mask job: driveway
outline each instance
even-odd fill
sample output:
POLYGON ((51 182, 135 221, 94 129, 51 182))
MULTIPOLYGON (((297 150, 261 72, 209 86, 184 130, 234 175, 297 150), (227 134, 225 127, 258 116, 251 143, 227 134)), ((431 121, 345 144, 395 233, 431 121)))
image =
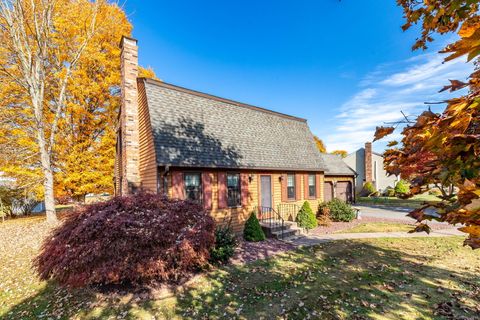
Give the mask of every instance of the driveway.
MULTIPOLYGON (((368 217, 384 219, 401 220, 405 220, 411 223, 415 221, 411 218, 406 216, 409 212, 413 210, 412 208, 400 207, 373 206, 367 205, 354 205, 354 207, 360 209, 361 217, 368 217)), ((436 221, 432 221, 428 223, 441 223, 436 221)), ((432 210, 431 214, 434 215, 434 211, 432 210)))

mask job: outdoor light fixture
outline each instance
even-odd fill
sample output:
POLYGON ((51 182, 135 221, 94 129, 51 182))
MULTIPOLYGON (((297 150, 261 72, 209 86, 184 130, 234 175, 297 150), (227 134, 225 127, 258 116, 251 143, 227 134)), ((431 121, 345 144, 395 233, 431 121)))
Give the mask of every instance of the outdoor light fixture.
POLYGON ((280 175, 279 177, 279 181, 282 182, 284 179, 283 175, 280 175))
POLYGON ((249 182, 251 183, 254 179, 254 175, 252 174, 251 173, 248 177, 249 182))

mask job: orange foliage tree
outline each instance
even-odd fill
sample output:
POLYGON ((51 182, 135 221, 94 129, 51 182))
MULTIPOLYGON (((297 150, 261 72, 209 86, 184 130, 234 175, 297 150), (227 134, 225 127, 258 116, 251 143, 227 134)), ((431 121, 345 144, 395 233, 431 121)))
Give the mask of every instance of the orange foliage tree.
MULTIPOLYGON (((408 123, 402 132, 402 143, 391 141, 385 153, 385 167, 388 173, 399 175, 411 182, 410 192, 403 196, 409 197, 437 188, 441 193, 439 203, 427 202, 421 207, 410 212, 410 216, 418 221, 416 231, 430 231, 426 220, 434 220, 463 225, 458 229, 468 234, 464 244, 476 249, 480 247, 480 83, 480 72, 477 68, 471 75, 467 83, 450 79, 450 84, 441 90, 455 91, 464 88, 469 88, 468 94, 444 102, 447 106, 443 112, 438 114, 429 110, 424 112, 412 123, 408 123), (434 208, 436 213, 431 214, 429 208, 434 208)), ((398 4, 402 6, 407 22, 403 27, 404 31, 414 24, 421 24, 422 32, 412 49, 426 48, 434 33, 445 33, 457 31, 461 39, 446 46, 441 52, 447 54, 445 62, 466 55, 468 60, 477 60, 480 53, 480 19, 477 1, 455 0, 451 1, 435 0, 428 1, 406 0, 397 0, 398 4)), ((393 127, 377 127, 375 141, 393 132, 393 127)))

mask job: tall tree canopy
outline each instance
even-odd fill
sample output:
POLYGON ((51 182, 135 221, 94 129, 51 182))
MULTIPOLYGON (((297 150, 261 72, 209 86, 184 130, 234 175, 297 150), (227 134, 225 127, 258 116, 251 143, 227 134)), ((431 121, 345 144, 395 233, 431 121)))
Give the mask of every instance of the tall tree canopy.
MULTIPOLYGON (((64 195, 81 199, 88 193, 111 192, 113 188, 113 171, 115 148, 115 130, 120 100, 119 90, 120 82, 120 55, 119 42, 122 35, 130 35, 132 27, 119 5, 102 0, 92 2, 88 0, 0 0, 0 110, 0 171, 16 179, 17 186, 34 191, 40 197, 45 196, 48 217, 55 221, 53 197, 64 195)), ((141 69, 141 76, 155 77, 152 70, 141 69)))
POLYGON ((324 140, 322 140, 316 136, 314 136, 314 140, 316 144, 318 150, 322 153, 326 153, 327 151, 326 152, 326 147, 323 141, 324 140))
POLYGON ((342 158, 346 158, 348 154, 349 153, 345 150, 335 150, 330 153, 333 154, 341 156, 342 158))
MULTIPOLYGON (((435 219, 453 224, 460 223, 466 225, 459 229, 468 234, 465 244, 475 249, 480 247, 480 72, 478 67, 471 75, 467 83, 452 79, 442 90, 455 91, 464 88, 469 88, 468 94, 446 101, 446 109, 440 115, 427 110, 420 115, 414 123, 408 123, 402 132, 402 144, 395 141, 389 142, 389 148, 385 153, 385 166, 388 173, 402 176, 411 181, 411 188, 406 197, 422 193, 436 186, 441 192, 441 203, 427 203, 422 207, 411 212, 410 216, 418 221, 417 231, 430 231, 424 221, 435 219), (436 208, 437 215, 428 214, 427 208, 436 208)), ((404 31, 414 24, 421 24, 422 32, 412 49, 426 48, 434 33, 458 32, 460 39, 446 46, 441 52, 447 54, 445 61, 451 60, 466 56, 469 61, 474 60, 478 65, 480 50, 480 21, 478 1, 466 0, 445 1, 441 0, 422 1, 414 0, 398 0, 398 4, 403 8, 407 22, 403 27, 404 31)), ((376 141, 393 132, 394 128, 388 127, 378 127, 375 136, 376 141)))

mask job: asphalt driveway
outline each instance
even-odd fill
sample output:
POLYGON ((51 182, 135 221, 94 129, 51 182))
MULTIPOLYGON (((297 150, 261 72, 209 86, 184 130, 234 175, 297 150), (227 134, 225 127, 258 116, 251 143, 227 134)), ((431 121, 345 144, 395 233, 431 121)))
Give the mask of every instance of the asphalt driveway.
MULTIPOLYGON (((354 205, 354 207, 360 209, 361 217, 369 217, 385 219, 404 220, 410 222, 415 221, 411 218, 406 216, 413 208, 397 207, 376 206, 358 205, 354 205)), ((432 221, 429 223, 438 223, 440 222, 432 221)), ((432 210, 431 214, 433 215, 435 214, 432 210)))

